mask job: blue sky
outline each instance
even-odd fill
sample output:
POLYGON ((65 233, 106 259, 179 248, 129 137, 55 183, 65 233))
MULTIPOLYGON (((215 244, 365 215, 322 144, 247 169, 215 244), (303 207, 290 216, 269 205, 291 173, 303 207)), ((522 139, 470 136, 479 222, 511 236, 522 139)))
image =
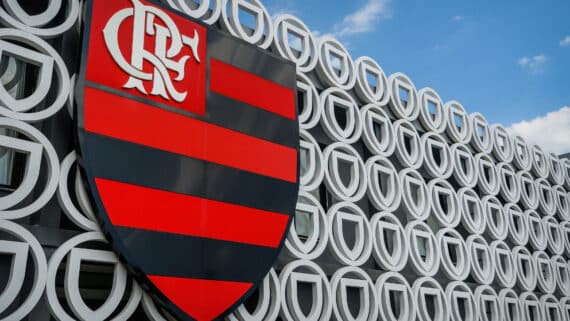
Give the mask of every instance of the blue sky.
POLYGON ((475 1, 365 0, 344 1, 334 0, 262 0, 271 15, 278 13, 291 13, 302 19, 310 29, 321 34, 332 34, 347 45, 354 59, 363 55, 371 56, 379 63, 388 75, 398 71, 406 73, 419 89, 428 86, 434 88, 445 101, 456 100, 461 102, 469 112, 479 111, 485 115, 490 123, 501 123, 506 126, 543 117, 550 112, 561 113, 569 119, 560 125, 568 132, 568 147, 570 152, 570 110, 561 108, 570 104, 570 0, 525 1, 508 1, 486 0, 475 1))

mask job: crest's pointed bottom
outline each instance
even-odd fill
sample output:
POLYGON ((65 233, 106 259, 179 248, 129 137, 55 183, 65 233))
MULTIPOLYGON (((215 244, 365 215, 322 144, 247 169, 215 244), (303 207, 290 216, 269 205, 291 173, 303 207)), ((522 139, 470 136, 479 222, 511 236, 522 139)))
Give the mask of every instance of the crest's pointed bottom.
POLYGON ((219 316, 241 298, 254 285, 250 283, 199 279, 170 277, 166 276, 148 276, 151 281, 167 298, 183 311, 198 321, 210 321, 219 316))

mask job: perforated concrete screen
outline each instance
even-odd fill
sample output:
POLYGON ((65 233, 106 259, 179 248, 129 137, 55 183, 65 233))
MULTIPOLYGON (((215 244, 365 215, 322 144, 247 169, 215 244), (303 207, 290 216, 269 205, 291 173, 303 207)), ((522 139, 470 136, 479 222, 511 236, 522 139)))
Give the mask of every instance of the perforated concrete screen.
MULTIPOLYGON (((570 160, 544 152, 540 146, 529 145, 520 137, 514 137, 501 125, 492 125, 476 110, 467 111, 458 101, 446 101, 432 88, 416 88, 412 79, 402 73, 386 75, 377 61, 370 57, 352 57, 344 45, 331 37, 315 37, 306 24, 291 15, 272 16, 259 0, 163 0, 163 4, 296 64, 298 117, 300 129, 300 189, 294 220, 276 264, 250 298, 225 319, 232 321, 292 320, 297 321, 413 321, 477 321, 570 321, 570 160), (250 26, 239 20, 245 14, 255 21, 250 26)), ((84 0, 23 1, 7 0, 0 2, 0 304, 0 320, 81 320, 85 321, 126 320, 176 320, 155 301, 150 290, 135 281, 112 249, 98 222, 76 149, 75 86, 80 64, 84 0)))

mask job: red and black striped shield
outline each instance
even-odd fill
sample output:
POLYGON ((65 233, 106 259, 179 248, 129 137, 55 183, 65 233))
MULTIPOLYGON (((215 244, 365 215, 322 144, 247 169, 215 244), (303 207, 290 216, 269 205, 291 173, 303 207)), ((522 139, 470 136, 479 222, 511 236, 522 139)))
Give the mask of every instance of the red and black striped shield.
POLYGON ((78 105, 76 115, 81 160, 100 222, 114 249, 137 279, 163 307, 181 319, 202 321, 220 319, 235 308, 250 294, 271 268, 283 243, 294 212, 298 189, 298 155, 299 133, 296 109, 296 73, 294 65, 256 47, 217 31, 152 1, 142 0, 89 0, 86 5, 82 66, 76 93, 78 105))

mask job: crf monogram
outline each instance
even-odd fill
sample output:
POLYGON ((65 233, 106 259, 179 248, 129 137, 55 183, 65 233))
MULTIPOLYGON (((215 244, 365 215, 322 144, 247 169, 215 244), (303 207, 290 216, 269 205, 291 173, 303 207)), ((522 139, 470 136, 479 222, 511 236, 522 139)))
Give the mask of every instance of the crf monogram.
POLYGON ((158 96, 181 103, 186 99, 187 92, 178 92, 172 81, 180 82, 185 78, 185 65, 191 57, 187 55, 177 59, 185 45, 191 49, 195 61, 200 62, 198 54, 199 36, 195 29, 193 38, 181 34, 173 20, 163 11, 155 7, 143 5, 139 0, 132 0, 133 7, 121 10, 112 16, 103 30, 105 43, 112 57, 119 67, 129 75, 128 81, 124 84, 124 88, 133 88, 148 96, 144 83, 152 81, 152 87, 150 95, 158 96), (130 62, 124 57, 120 47, 119 38, 119 28, 129 17, 133 17, 132 46, 130 62), (147 35, 155 37, 155 44, 154 53, 145 49, 145 39, 147 35), (144 72, 143 67, 144 60, 149 63, 155 68, 152 72, 144 72), (172 80, 170 71, 177 75, 172 80))

